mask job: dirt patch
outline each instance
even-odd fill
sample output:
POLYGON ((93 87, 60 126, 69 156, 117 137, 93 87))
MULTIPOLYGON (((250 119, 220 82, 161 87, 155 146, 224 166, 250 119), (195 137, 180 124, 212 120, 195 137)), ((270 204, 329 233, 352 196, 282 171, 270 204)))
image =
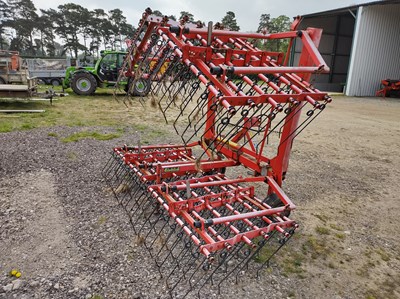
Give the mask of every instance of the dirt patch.
POLYGON ((60 275, 66 266, 70 266, 73 256, 75 261, 79 260, 74 244, 68 234, 68 224, 62 214, 62 207, 56 192, 54 175, 44 170, 37 172, 26 173, 13 178, 3 178, 0 182, 0 192, 2 196, 0 209, 3 215, 1 235, 3 241, 0 245, 0 251, 5 256, 1 263, 5 270, 15 267, 28 277, 34 277, 46 273, 53 275, 60 275))

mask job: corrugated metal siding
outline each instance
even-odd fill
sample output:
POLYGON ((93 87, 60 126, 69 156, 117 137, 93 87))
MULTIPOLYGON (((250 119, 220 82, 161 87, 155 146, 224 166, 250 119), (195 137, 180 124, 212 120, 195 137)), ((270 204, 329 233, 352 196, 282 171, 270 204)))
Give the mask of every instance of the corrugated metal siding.
POLYGON ((400 4, 363 7, 360 22, 356 44, 354 44, 355 50, 352 54, 352 61, 349 72, 348 84, 346 87, 346 95, 355 96, 374 96, 377 90, 380 89, 380 81, 387 78, 392 79, 400 79, 400 4))

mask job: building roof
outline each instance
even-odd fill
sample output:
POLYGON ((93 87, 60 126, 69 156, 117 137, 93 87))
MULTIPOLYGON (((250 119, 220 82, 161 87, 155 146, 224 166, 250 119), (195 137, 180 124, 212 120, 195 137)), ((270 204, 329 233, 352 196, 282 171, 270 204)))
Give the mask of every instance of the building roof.
POLYGON ((378 5, 396 4, 400 4, 400 0, 381 0, 379 1, 375 1, 364 3, 359 4, 357 5, 353 5, 341 8, 325 11, 308 14, 301 16, 304 18, 330 15, 335 15, 343 13, 346 13, 350 11, 354 11, 359 7, 364 6, 362 7, 378 5))

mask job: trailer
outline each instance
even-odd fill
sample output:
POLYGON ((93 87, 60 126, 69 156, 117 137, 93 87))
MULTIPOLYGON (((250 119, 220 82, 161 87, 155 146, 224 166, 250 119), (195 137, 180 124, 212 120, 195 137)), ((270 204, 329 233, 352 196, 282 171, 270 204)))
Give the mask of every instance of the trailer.
POLYGON ((7 84, 19 84, 28 85, 29 77, 29 73, 27 68, 23 65, 21 57, 19 56, 19 52, 16 51, 0 50, 0 85, 7 84))
POLYGON ((88 65, 86 64, 93 65, 93 58, 88 61, 83 63, 78 61, 79 60, 68 58, 24 58, 24 64, 28 67, 30 77, 34 77, 38 79, 38 82, 43 84, 57 86, 62 85, 63 80, 66 76, 66 70, 71 67, 82 67, 88 65))
POLYGON ((75 65, 75 61, 68 58, 54 58, 50 59, 38 58, 25 58, 24 61, 29 71, 30 76, 38 79, 39 83, 50 85, 57 86, 61 85, 66 73, 66 69, 71 66, 71 63, 75 65))
MULTIPOLYGON (((34 77, 30 77, 27 66, 24 60, 19 56, 19 52, 16 51, 0 50, 0 98, 5 99, 27 100, 32 100, 33 97, 40 97, 38 98, 49 100, 51 105, 55 96, 64 96, 64 94, 55 93, 51 88, 43 92, 39 92, 37 88, 38 79, 34 77)), ((7 110, 0 110, 0 112, 5 113, 26 111, 28 110, 15 110, 11 111, 7 110)))

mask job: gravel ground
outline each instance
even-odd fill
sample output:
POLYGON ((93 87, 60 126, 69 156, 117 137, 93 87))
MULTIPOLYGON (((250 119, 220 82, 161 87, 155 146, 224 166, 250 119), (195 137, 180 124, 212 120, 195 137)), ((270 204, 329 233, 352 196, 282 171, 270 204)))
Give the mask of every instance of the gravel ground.
MULTIPOLYGON (((84 128, 54 127, 45 129, 0 134, 0 298, 168 298, 165 285, 148 253, 136 240, 127 216, 109 191, 101 176, 101 171, 109 157, 111 148, 132 141, 132 132, 127 131, 120 138, 106 141, 88 139, 63 144, 59 139, 81 130, 94 130, 104 133, 115 132, 110 128, 84 128), (17 280, 9 276, 10 269, 19 269, 23 275, 17 280)), ((237 285, 229 282, 222 295, 217 295, 214 290, 205 290, 206 298, 366 298, 370 293, 375 298, 400 298, 399 232, 397 228, 399 175, 400 163, 398 152, 400 131, 399 124, 400 102, 365 99, 338 98, 296 144, 284 189, 299 207, 294 218, 300 221, 303 238, 295 239, 289 246, 296 250, 308 242, 318 226, 324 225, 330 229, 328 234, 319 236, 326 244, 317 257, 303 262, 301 275, 287 274, 275 264, 258 280, 245 278, 237 285), (336 232, 337 225, 342 228, 336 232)))
MULTIPOLYGON (((81 130, 96 130, 96 128, 80 128, 54 127, 50 129, 41 129, 23 132, 14 132, 0 135, 2 154, 0 169, 0 201, 1 231, 0 298, 94 298, 98 295, 107 298, 168 298, 165 285, 160 279, 153 261, 141 246, 137 244, 127 216, 109 191, 101 175, 101 171, 110 155, 110 149, 116 145, 124 144, 130 135, 109 141, 99 141, 88 139, 70 143, 62 143, 58 140, 81 130), (9 276, 10 269, 18 269, 22 274, 21 278, 16 279, 9 276)), ((282 298, 283 294, 288 292, 278 274, 271 273, 268 284, 260 287, 257 281, 250 281, 248 285, 240 284, 220 295, 210 291, 206 297, 230 298, 231 295, 240 294, 240 298, 252 298, 255 293, 274 291, 275 295, 270 298, 282 298)), ((97 128, 101 133, 112 133, 112 129, 97 128)))

